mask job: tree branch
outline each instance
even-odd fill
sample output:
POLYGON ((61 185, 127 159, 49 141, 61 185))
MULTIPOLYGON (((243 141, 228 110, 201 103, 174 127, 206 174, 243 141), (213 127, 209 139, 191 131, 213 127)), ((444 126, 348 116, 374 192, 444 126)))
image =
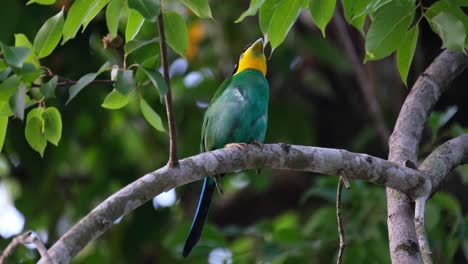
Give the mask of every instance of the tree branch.
MULTIPOLYGON (((185 184, 201 179, 205 176, 220 174, 241 170, 267 167, 275 169, 306 171, 331 175, 336 175, 344 171, 349 179, 362 179, 373 183, 387 186, 416 197, 424 193, 428 176, 423 172, 412 169, 375 157, 365 154, 353 153, 345 150, 282 144, 265 144, 263 149, 250 145, 240 150, 236 148, 226 148, 200 154, 181 160, 178 166, 172 168, 168 165, 146 175, 131 183, 108 198, 82 219, 54 244, 49 250, 49 255, 59 263, 67 263, 90 242, 110 228, 116 219, 130 212, 160 193, 185 184)), ((47 263, 44 259, 39 263, 47 263)))
POLYGON ((172 103, 172 96, 171 91, 169 71, 167 57, 167 48, 164 27, 163 17, 162 13, 158 15, 158 29, 160 37, 160 43, 161 63, 163 67, 163 75, 166 82, 167 88, 167 92, 165 97, 165 101, 169 132, 170 141, 169 158, 168 164, 173 167, 178 165, 177 151, 176 130, 175 124, 174 113, 172 103))
POLYGON ((343 261, 344 252, 346 244, 345 243, 344 230, 342 221, 341 200, 342 190, 344 182, 344 181, 343 177, 340 177, 338 183, 336 197, 336 215, 338 228, 339 240, 339 248, 337 260, 337 264, 341 264, 343 261))
MULTIPOLYGON (((399 164, 403 164, 408 160, 417 165, 417 154, 422 132, 428 116, 432 108, 444 91, 448 89, 449 85, 468 65, 468 56, 462 53, 455 53, 448 51, 443 51, 420 76, 416 82, 402 107, 393 132, 389 141, 389 160, 399 164)), ((412 200, 404 194, 393 189, 387 188, 388 229, 390 246, 390 254, 393 263, 420 263, 421 259, 418 250, 418 246, 414 223, 414 211, 411 204, 412 200)))
POLYGON ((36 247, 41 257, 47 261, 47 263, 55 263, 55 262, 49 255, 47 249, 42 242, 35 233, 31 231, 28 231, 24 233, 15 237, 5 249, 0 256, 0 264, 6 264, 6 261, 9 256, 14 252, 16 248, 22 244, 26 244, 33 243, 36 247))

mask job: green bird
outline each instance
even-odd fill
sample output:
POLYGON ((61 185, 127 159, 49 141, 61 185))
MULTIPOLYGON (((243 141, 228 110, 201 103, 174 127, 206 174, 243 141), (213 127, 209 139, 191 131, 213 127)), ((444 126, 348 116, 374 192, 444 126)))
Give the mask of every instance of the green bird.
MULTIPOLYGON (((242 53, 233 75, 226 79, 215 93, 205 114, 201 134, 200 152, 215 150, 227 146, 241 147, 248 143, 254 143, 261 144, 264 140, 267 127, 268 111, 269 85, 265 77, 266 73, 266 58, 263 51, 263 40, 260 38, 242 53)), ((183 256, 187 257, 194 246, 199 241, 215 187, 215 185, 222 194, 222 190, 218 182, 220 175, 213 177, 205 177, 197 208, 183 251, 183 256)))

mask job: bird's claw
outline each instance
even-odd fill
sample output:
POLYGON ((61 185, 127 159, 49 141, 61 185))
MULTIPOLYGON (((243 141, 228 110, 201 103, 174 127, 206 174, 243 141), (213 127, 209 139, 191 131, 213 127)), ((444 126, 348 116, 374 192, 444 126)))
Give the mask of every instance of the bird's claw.
POLYGON ((253 140, 251 144, 261 149, 262 151, 264 147, 264 144, 261 142, 256 140, 253 140))
POLYGON ((222 195, 224 194, 224 191, 221 185, 221 181, 220 183, 221 177, 219 175, 214 177, 215 183, 215 185, 219 193, 222 195))
POLYGON ((245 143, 230 143, 228 144, 227 144, 224 146, 225 148, 234 147, 240 150, 247 146, 247 144, 245 143))

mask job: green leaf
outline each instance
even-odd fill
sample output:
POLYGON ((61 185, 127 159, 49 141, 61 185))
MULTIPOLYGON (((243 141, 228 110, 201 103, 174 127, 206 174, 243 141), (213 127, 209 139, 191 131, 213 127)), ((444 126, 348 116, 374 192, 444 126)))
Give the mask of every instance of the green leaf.
POLYGON ((13 109, 14 114, 18 119, 23 120, 24 118, 24 113, 26 101, 26 87, 24 83, 21 83, 15 94, 11 97, 10 102, 11 109, 13 109))
POLYGON ((266 0, 261 7, 259 11, 259 22, 260 28, 264 36, 264 39, 268 39, 268 32, 271 19, 275 7, 278 1, 279 0, 266 0))
POLYGON ((211 10, 209 6, 208 0, 180 0, 183 4, 192 10, 198 17, 203 18, 213 18, 212 15, 211 10))
POLYGON ((416 48, 418 37, 419 31, 419 27, 420 26, 416 25, 406 33, 397 51, 397 67, 403 82, 407 87, 407 78, 408 74, 413 58, 416 48))
POLYGON ((46 99, 49 98, 54 98, 55 96, 55 90, 57 86, 58 80, 58 76, 54 76, 54 77, 50 79, 47 83, 41 85, 40 90, 46 99))
POLYGON ((62 122, 60 112, 54 107, 49 107, 42 113, 42 117, 44 121, 44 137, 50 142, 56 146, 57 146, 60 140, 62 132, 62 122))
POLYGON ((278 4, 274 9, 269 26, 268 33, 269 38, 271 42, 272 47, 272 51, 282 43, 299 15, 301 10, 304 5, 304 0, 281 0, 278 4))
POLYGON ((13 70, 25 83, 29 84, 36 80, 38 78, 39 78, 43 71, 35 66, 33 63, 25 62, 21 68, 17 68, 13 70))
POLYGON ((117 73, 117 77, 115 82, 114 85, 115 89, 121 93, 121 94, 126 95, 132 91, 136 86, 136 82, 134 78, 133 71, 131 70, 126 70, 120 71, 120 69, 117 73))
POLYGON ((162 131, 160 132, 165 132, 165 130, 163 126, 162 121, 160 117, 148 104, 142 97, 140 100, 140 108, 142 113, 144 117, 151 126, 157 130, 162 131))
POLYGON ((343 9, 346 21, 357 29, 364 35, 364 25, 366 18, 364 11, 370 0, 342 0, 343 9))
POLYGON ((266 0, 251 0, 249 8, 241 14, 241 16, 234 22, 237 23, 238 23, 244 20, 245 17, 250 16, 254 16, 265 1, 266 0))
POLYGON ((161 10, 160 3, 159 1, 151 0, 128 0, 128 7, 137 10, 146 20, 151 21, 156 21, 157 16, 160 14, 161 10))
POLYGON ((63 8, 62 10, 54 16, 48 19, 41 27, 35 37, 34 42, 34 49, 39 58, 45 57, 52 53, 52 52, 58 44, 60 40, 62 33, 64 23, 63 8))
POLYGON ((122 94, 118 91, 114 89, 108 94, 104 100, 104 101, 101 106, 105 108, 113 110, 122 108, 128 104, 130 97, 130 95, 124 95, 122 94))
POLYGON ((376 16, 367 33, 365 44, 366 52, 365 62, 369 60, 377 60, 385 57, 391 54, 400 44, 414 16, 414 7, 410 4, 406 2, 400 2, 396 1, 387 5, 377 12, 376 16))
POLYGON ((27 120, 25 128, 25 136, 28 143, 33 149, 39 153, 42 157, 47 144, 47 140, 43 134, 44 128, 44 119, 38 114, 44 110, 41 107, 42 111, 33 111, 33 110, 28 113, 27 120))
POLYGON ((40 4, 43 5, 51 5, 55 3, 57 1, 55 0, 31 0, 29 1, 28 1, 26 5, 28 5, 34 3, 40 4))
POLYGON ((123 0, 111 0, 106 9, 106 22, 109 33, 111 37, 111 38, 115 38, 117 35, 119 24, 119 22, 123 12, 124 2, 123 0))
POLYGON ((144 18, 140 15, 140 13, 135 10, 131 9, 129 9, 129 15, 128 15, 126 28, 125 35, 125 42, 127 43, 135 38, 138 33, 140 30, 144 22, 144 18))
POLYGON ((6 117, 13 116, 13 111, 11 109, 8 101, 0 101, 0 117, 6 117))
POLYGON ((12 75, 0 84, 0 101, 8 101, 12 95, 16 92, 20 85, 20 81, 17 75, 12 75))
POLYGON ((95 80, 95 78, 103 72, 109 69, 110 68, 110 64, 111 63, 107 62, 106 63, 102 65, 98 72, 94 73, 89 73, 81 77, 76 84, 72 85, 69 89, 69 98, 66 103, 67 104, 85 87, 95 80))
POLYGON ((312 18, 312 19, 322 32, 323 37, 327 36, 325 35, 325 29, 327 25, 333 16, 334 10, 335 10, 336 0, 309 0, 309 8, 312 18))
POLYGON ((130 41, 124 45, 124 50, 126 55, 127 54, 128 55, 144 46, 155 43, 157 43, 159 42, 159 38, 157 37, 154 38, 149 40, 134 40, 130 41))
POLYGON ((3 45, 3 51, 5 60, 7 64, 12 66, 14 67, 21 68, 23 65, 24 60, 28 57, 31 52, 31 50, 27 47, 23 46, 19 47, 9 47, 5 45, 3 45))
POLYGON ((109 0, 77 0, 73 2, 73 3, 68 13, 65 23, 63 27, 63 36, 62 45, 69 40, 74 38, 79 29, 83 23, 88 24, 97 14, 104 6, 109 0))
MULTIPOLYGON (((31 50, 33 50, 33 46, 32 44, 27 37, 23 34, 15 34, 15 47, 24 46, 30 49, 31 50)), ((24 62, 28 62, 33 63, 38 69, 39 67, 39 61, 37 57, 34 52, 31 52, 26 58, 24 61, 24 62)))
POLYGON ((2 117, 4 116, 0 117, 0 151, 4 150, 3 149, 4 142, 7 130, 8 121, 8 117, 2 117))
POLYGON ((464 47, 465 43, 466 33, 464 25, 457 17, 449 13, 441 12, 429 21, 438 35, 439 35, 443 42, 443 47, 444 47, 452 51, 457 51, 459 52, 464 51, 464 47))
POLYGON ((166 38, 167 42, 172 48, 176 52, 185 58, 186 51, 188 46, 188 32, 187 27, 184 20, 182 16, 175 12, 167 12, 163 13, 163 17, 165 29, 166 38))
POLYGON ((140 67, 140 68, 147 76, 151 82, 158 92, 162 101, 167 92, 167 86, 165 81, 163 77, 159 71, 150 71, 144 68, 145 67, 140 67))

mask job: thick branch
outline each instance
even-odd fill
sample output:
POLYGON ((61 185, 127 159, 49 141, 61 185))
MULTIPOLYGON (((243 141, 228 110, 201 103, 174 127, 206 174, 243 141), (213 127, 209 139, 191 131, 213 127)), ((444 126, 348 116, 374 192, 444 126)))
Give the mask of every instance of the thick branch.
MULTIPOLYGON (((448 51, 443 51, 418 79, 414 85, 401 110, 393 132, 389 141, 389 160, 401 164, 408 160, 417 165, 417 154, 422 132, 428 116, 432 108, 444 91, 449 88, 449 84, 468 66, 468 56, 462 53, 455 53, 448 51)), ((387 189, 388 230, 389 234, 390 250, 391 259, 393 263, 420 263, 420 258, 414 223, 414 211, 411 204, 411 199, 402 193, 391 189, 387 189)))
MULTIPOLYGON (((387 186, 415 196, 419 195, 420 191, 425 186, 426 177, 423 172, 412 169, 372 156, 354 153, 344 150, 281 144, 267 144, 261 149, 256 146, 248 146, 241 150, 234 148, 226 148, 204 153, 181 160, 179 166, 172 168, 166 166, 144 176, 112 195, 81 220, 51 247, 49 254, 59 263, 67 263, 90 242, 110 228, 115 220, 133 210, 160 193, 185 184, 202 179, 206 174, 207 176, 240 170, 267 167, 277 169, 306 171, 331 175, 336 175, 344 171, 349 179, 362 179, 374 183, 387 186)), ((39 263, 47 263, 44 259, 39 263)))
POLYGON ((172 103, 172 96, 170 82, 169 70, 167 56, 167 48, 164 27, 163 17, 162 13, 158 15, 158 29, 160 37, 160 44, 161 62, 163 69, 163 75, 166 82, 167 88, 167 92, 165 97, 165 101, 169 132, 170 141, 169 158, 168 164, 173 167, 178 165, 177 150, 176 131, 174 113, 172 103))

